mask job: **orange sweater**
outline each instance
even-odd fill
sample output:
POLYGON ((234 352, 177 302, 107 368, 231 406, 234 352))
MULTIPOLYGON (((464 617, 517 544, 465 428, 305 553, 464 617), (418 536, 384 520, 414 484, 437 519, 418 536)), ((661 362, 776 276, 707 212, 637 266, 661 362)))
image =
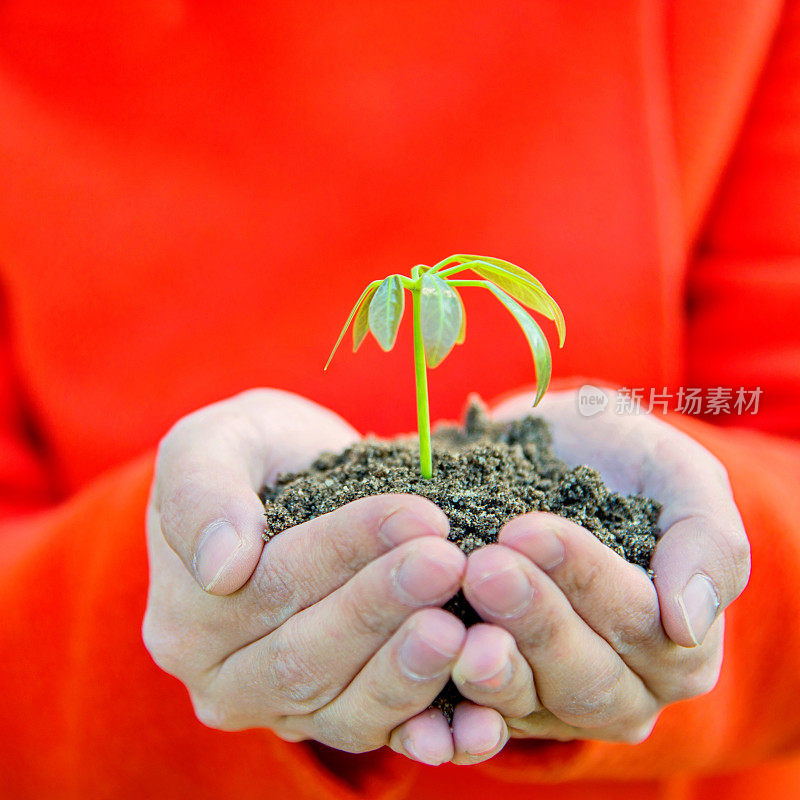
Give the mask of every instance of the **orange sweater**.
MULTIPOLYGON (((508 787, 517 798, 713 798, 796 798, 800 781, 800 491, 800 239, 800 8, 771 0, 643 0, 547 2, 228 2, 137 0, 119 4, 11 0, 0 5, 0 366, 0 794, 13 797, 384 798, 484 797, 508 787), (412 368, 406 340, 388 356, 370 346, 323 377, 320 369, 346 309, 369 278, 456 252, 494 252, 533 270, 563 305, 570 327, 567 348, 556 356, 556 375, 589 375, 635 387, 763 387, 760 414, 713 420, 752 427, 746 430, 675 419, 726 462, 754 549, 752 584, 728 612, 726 656, 719 687, 708 696, 667 708, 646 744, 512 742, 499 757, 476 768, 424 768, 385 751, 359 757, 279 741, 268 732, 218 733, 196 722, 184 687, 152 665, 139 639, 147 579, 143 519, 154 445, 173 421, 195 408, 256 384, 292 389, 333 408, 360 427, 386 434, 414 427, 412 368)), ((433 416, 455 416, 470 389, 490 397, 531 379, 525 343, 490 298, 469 297, 472 330, 465 345, 430 377, 433 416)))

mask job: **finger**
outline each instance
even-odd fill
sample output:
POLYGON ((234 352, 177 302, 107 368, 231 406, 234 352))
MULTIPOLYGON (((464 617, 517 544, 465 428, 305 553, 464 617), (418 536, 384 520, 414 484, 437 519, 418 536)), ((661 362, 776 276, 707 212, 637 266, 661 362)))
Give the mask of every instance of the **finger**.
POLYGON ((658 705, 639 679, 624 663, 608 644, 602 639, 575 613, 565 596, 546 575, 520 554, 500 544, 477 549, 469 556, 464 583, 464 593, 470 603, 483 618, 506 629, 514 636, 520 651, 532 668, 538 695, 542 705, 567 724, 590 728, 615 724, 622 725, 656 711, 658 705))
POLYGON ((604 726, 589 728, 582 728, 569 725, 558 719, 550 712, 545 709, 523 718, 506 720, 509 731, 510 738, 538 739, 562 741, 585 740, 617 742, 632 744, 639 744, 648 738, 657 720, 657 714, 633 724, 604 726))
POLYGON ((271 713, 285 715, 310 713, 324 706, 340 693, 376 652, 414 611, 425 606, 442 604, 458 590, 465 566, 465 556, 454 544, 434 537, 422 537, 402 545, 369 564, 343 586, 313 606, 295 615, 270 635, 242 649, 225 661, 215 679, 217 693, 232 693, 247 698, 248 714, 261 715, 271 713))
POLYGON ((314 604, 343 585, 367 565, 393 548, 421 537, 447 538, 450 524, 445 514, 432 502, 419 496, 406 494, 387 494, 363 498, 276 535, 267 543, 253 578, 237 599, 241 614, 249 613, 256 617, 258 627, 253 638, 264 636, 297 612, 314 604))
POLYGON ((389 746, 396 752, 418 762, 433 766, 437 766, 450 761, 454 754, 453 738, 449 724, 440 710, 429 708, 397 727, 390 735, 389 746))
MULTIPOLYGON (((724 467, 712 454, 686 434, 649 415, 611 414, 612 406, 603 413, 586 417, 578 413, 578 399, 574 392, 550 393, 537 410, 551 423, 555 452, 570 463, 588 463, 599 470, 607 484, 617 491, 641 493, 662 502, 663 510, 659 523, 663 532, 651 563, 660 604, 663 628, 674 642, 687 648, 700 644, 722 611, 743 591, 750 573, 750 549, 724 467)), ((504 419, 530 411, 527 398, 519 395, 496 409, 496 417, 504 419)))
POLYGON ((457 705, 455 710, 452 725, 454 749, 453 763, 460 765, 476 764, 490 759, 502 750, 509 738, 509 731, 503 718, 496 710, 480 706, 465 700, 457 705))
POLYGON ((664 702, 672 702, 705 693, 715 684, 718 675, 719 659, 708 647, 702 650, 688 650, 672 642, 662 628, 657 592, 654 585, 642 569, 626 561, 579 525, 556 515, 535 512, 513 519, 501 529, 497 541, 527 557, 551 578, 569 601, 573 609, 598 635, 604 639, 633 671, 642 678, 649 690, 664 702))
POLYGON ((241 466, 231 458, 225 466, 219 457, 213 461, 205 456, 196 460, 191 467, 179 465, 180 479, 166 486, 162 493, 163 498, 158 519, 164 538, 202 588, 210 594, 228 594, 239 588, 252 574, 263 547, 263 506, 255 491, 250 487, 241 466))
POLYGON ((649 472, 655 476, 650 484, 664 496, 664 509, 660 523, 664 531, 659 541, 651 563, 655 576, 654 580, 661 606, 662 623, 669 637, 680 646, 693 647, 701 644, 721 613, 745 588, 750 574, 750 547, 724 468, 713 456, 687 437, 681 434, 663 443, 649 472))
POLYGON ((509 728, 509 738, 540 739, 563 741, 590 738, 594 740, 603 740, 601 729, 595 728, 590 731, 566 724, 546 709, 542 709, 526 717, 506 719, 506 723, 509 728))
POLYGON ((335 414, 297 396, 268 390, 256 390, 202 409, 178 422, 160 444, 152 502, 158 511, 164 538, 204 590, 213 594, 228 594, 241 587, 254 571, 263 546, 263 507, 256 492, 280 470, 289 470, 310 463, 322 450, 342 448, 359 438, 357 433, 335 414))
POLYGON ((492 625, 478 624, 468 628, 466 640, 452 671, 452 679, 463 697, 479 705, 495 709, 504 717, 525 717, 540 707, 536 696, 531 668, 520 653, 512 636, 507 630, 492 625))
MULTIPOLYGON (((441 609, 424 609, 411 616, 384 646, 380 648, 342 693, 331 702, 307 717, 295 717, 297 729, 310 732, 312 738, 348 752, 366 752, 388 743, 391 731, 428 707, 447 682, 451 665, 461 648, 466 632, 463 622, 441 609)), ((420 721, 414 729, 424 738, 407 740, 404 748, 418 754, 417 746, 427 749, 432 742, 437 748, 445 746, 438 721, 435 730, 431 727, 433 723, 420 721)), ((286 722, 291 727, 292 719, 286 722)))
MULTIPOLYGON (((162 557, 162 567, 151 586, 151 592, 157 583, 162 598, 162 625, 168 621, 175 639, 193 638, 183 648, 189 652, 176 667, 183 676, 187 669, 195 673, 200 665, 195 663, 194 654, 198 654, 204 671, 215 668, 228 656, 274 631, 293 615, 313 605, 343 585, 364 566, 395 546, 419 537, 446 538, 448 530, 448 519, 434 504, 422 497, 398 494, 362 498, 334 511, 276 535, 265 546, 253 575, 241 590, 223 599, 200 592, 192 593, 192 625, 188 626, 181 610, 187 601, 174 595, 179 591, 184 593, 188 590, 179 579, 182 566, 171 550, 162 557), (164 614, 174 618, 163 620, 164 614)), ((149 543, 153 552, 167 548, 163 539, 149 543)))

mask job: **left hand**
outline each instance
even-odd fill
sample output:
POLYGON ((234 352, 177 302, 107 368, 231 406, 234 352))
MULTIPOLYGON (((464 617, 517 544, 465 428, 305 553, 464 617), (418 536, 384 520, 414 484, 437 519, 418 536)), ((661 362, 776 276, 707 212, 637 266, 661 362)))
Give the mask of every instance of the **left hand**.
MULTIPOLYGON (((498 543, 474 551, 468 559, 463 591, 486 623, 470 627, 452 676, 464 698, 453 719, 454 763, 476 763, 496 755, 510 737, 563 740, 586 739, 639 743, 648 737, 661 710, 670 703, 708 693, 717 683, 722 661, 725 608, 742 592, 750 574, 749 546, 724 468, 714 456, 691 438, 649 415, 615 415, 611 409, 590 418, 579 415, 575 392, 550 393, 536 411, 550 421, 556 454, 570 464, 587 463, 597 468, 614 491, 649 495, 664 504, 659 522, 662 532, 651 564, 656 580, 621 558, 579 525, 554 515, 534 512, 509 521, 500 531, 498 543)), ((519 396, 497 408, 495 417, 509 419, 531 412, 532 397, 519 396)), ((418 716, 416 737, 442 735, 418 716)))

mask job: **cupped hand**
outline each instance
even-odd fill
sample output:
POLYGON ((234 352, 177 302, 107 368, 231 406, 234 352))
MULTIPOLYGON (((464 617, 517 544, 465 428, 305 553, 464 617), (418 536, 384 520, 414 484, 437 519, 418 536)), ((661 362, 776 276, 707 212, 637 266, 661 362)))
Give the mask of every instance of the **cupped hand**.
POLYGON ((161 443, 146 517, 151 579, 142 638, 157 664, 186 684, 200 721, 222 730, 263 727, 290 741, 312 739, 349 752, 363 752, 388 744, 420 762, 439 763, 453 758, 453 738, 442 714, 427 709, 446 682, 466 636, 463 623, 439 607, 459 589, 466 562, 458 547, 446 541, 448 521, 436 506, 423 498, 398 494, 364 498, 263 542, 264 517, 257 491, 279 473, 304 468, 323 450, 339 450, 358 439, 357 433, 335 414, 295 395, 271 390, 254 390, 195 412, 177 423, 161 443))
MULTIPOLYGON (((500 530, 498 542, 470 554, 464 581, 464 594, 486 623, 471 627, 453 670, 453 679, 465 699, 454 720, 455 760, 475 761, 459 751, 458 742, 492 727, 506 726, 510 736, 563 740, 580 739, 639 742, 648 737, 664 705, 703 694, 715 687, 721 667, 725 608, 742 592, 749 576, 749 546, 724 468, 714 456, 685 434, 649 415, 615 415, 613 397, 607 412, 590 417, 580 416, 575 392, 551 393, 537 410, 551 423, 555 452, 569 464, 586 463, 596 467, 613 490, 650 496, 664 504, 659 523, 662 531, 651 565, 656 578, 652 582, 642 569, 626 562, 580 526, 555 515, 534 512, 512 520, 500 530)), ((530 413, 533 397, 520 396, 495 409, 496 418, 508 419, 530 413)))

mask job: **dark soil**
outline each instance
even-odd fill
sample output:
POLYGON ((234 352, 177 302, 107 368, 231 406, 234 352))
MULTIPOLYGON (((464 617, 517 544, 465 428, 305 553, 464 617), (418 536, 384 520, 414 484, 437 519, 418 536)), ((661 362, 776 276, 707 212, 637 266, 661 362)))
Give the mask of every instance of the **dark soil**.
MULTIPOLYGON (((433 433, 433 477, 428 481, 419 476, 419 448, 415 437, 390 440, 366 439, 339 453, 324 453, 304 472, 279 476, 275 487, 264 487, 261 496, 266 508, 267 538, 365 496, 387 493, 414 493, 430 499, 446 513, 450 521, 450 539, 466 553, 497 540, 498 531, 507 520, 530 511, 545 511, 561 515, 581 525, 625 559, 648 570, 658 531, 657 522, 661 507, 656 501, 638 496, 625 496, 609 491, 595 470, 587 466, 570 467, 552 454, 549 430, 545 421, 531 416, 508 423, 492 423, 478 403, 469 407, 463 429, 448 425, 439 426, 433 433)), ((460 592, 444 606, 470 625, 480 619, 460 592)), ((451 721, 455 703, 462 697, 450 682, 434 702, 451 721)))

